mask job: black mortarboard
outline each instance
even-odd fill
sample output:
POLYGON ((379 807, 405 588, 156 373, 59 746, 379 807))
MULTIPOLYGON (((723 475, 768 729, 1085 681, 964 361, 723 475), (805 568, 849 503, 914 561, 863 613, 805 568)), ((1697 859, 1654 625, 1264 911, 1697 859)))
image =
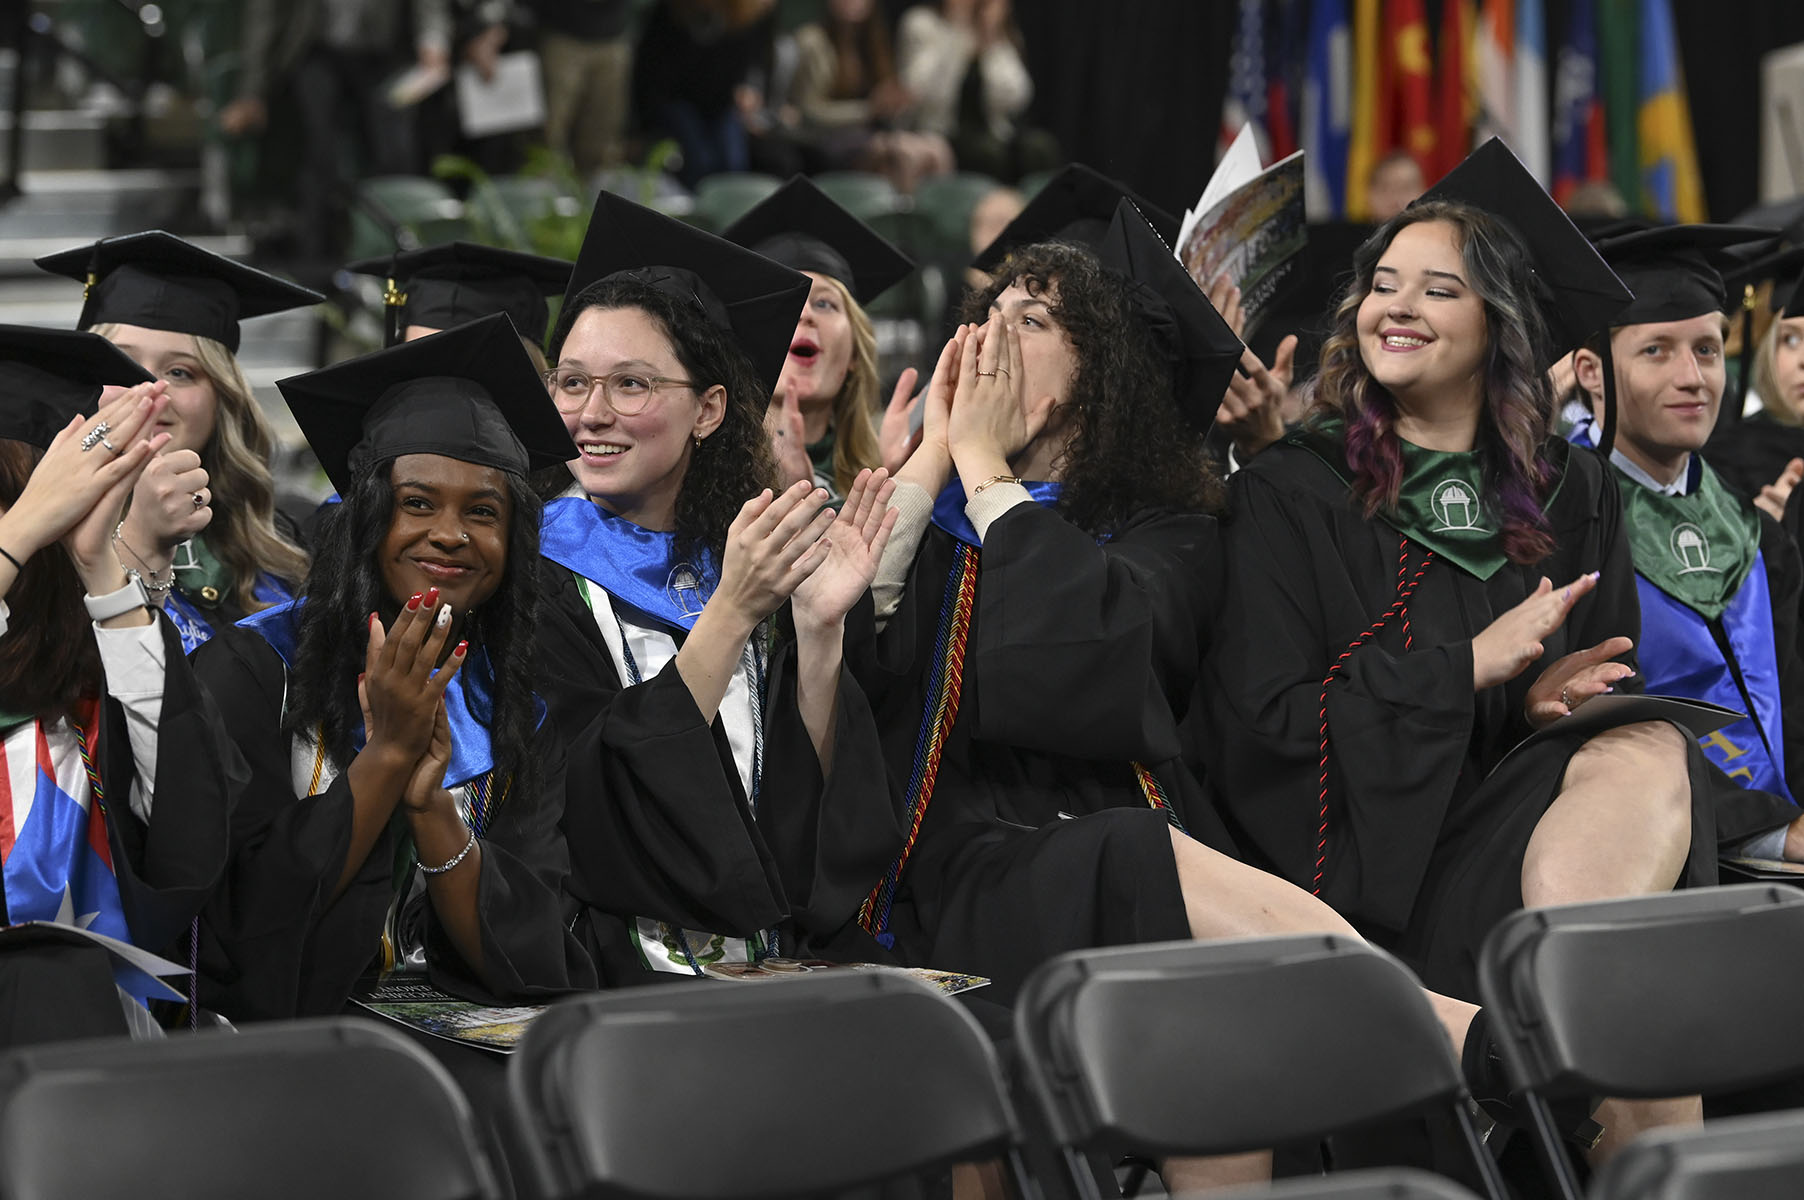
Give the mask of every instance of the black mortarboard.
POLYGON ((323 295, 191 244, 158 229, 116 237, 35 259, 36 265, 49 272, 86 282, 85 302, 77 325, 84 330, 103 323, 121 323, 209 338, 236 352, 240 343, 240 320, 323 302, 323 295))
POLYGON ((1804 241, 1804 194, 1781 201, 1756 205, 1735 216, 1731 222, 1736 225, 1777 229, 1786 241, 1793 242, 1804 241))
POLYGON ((0 325, 0 437, 46 448, 76 414, 93 415, 104 385, 130 386, 153 381, 153 376, 110 342, 96 334, 18 325, 0 325))
POLYGON ((861 305, 867 304, 910 274, 916 266, 912 260, 805 177, 798 174, 724 230, 723 237, 794 270, 830 276, 844 285, 861 305))
MULTIPOLYGON (((1612 228, 1594 239, 1594 245, 1636 295, 1636 300, 1613 317, 1611 327, 1661 323, 1726 312, 1731 304, 1723 275, 1745 265, 1745 249, 1764 250, 1778 237, 1776 230, 1757 227, 1699 224, 1612 228), (1731 252, 1732 247, 1744 247, 1743 258, 1731 252)), ((1613 445, 1616 408, 1614 359, 1606 338, 1603 354, 1606 410, 1598 445, 1606 449, 1613 445)), ((1717 419, 1719 425, 1738 419, 1745 388, 1738 382, 1727 385, 1717 419)), ((1744 330, 1751 330, 1751 320, 1744 320, 1744 330)))
POLYGON ((409 324, 443 330, 499 312, 507 313, 524 338, 542 345, 550 316, 546 297, 563 294, 574 264, 565 260, 459 241, 350 263, 347 271, 386 278, 385 307, 391 311, 389 342, 393 344, 409 324))
POLYGON ((1742 260, 1727 251, 1732 247, 1774 241, 1778 233, 1766 228, 1691 223, 1627 230, 1597 237, 1594 244, 1598 252, 1636 296, 1633 302, 1610 318, 1610 327, 1677 321, 1726 310, 1729 304, 1722 273, 1742 265, 1742 260))
POLYGON ((1549 295, 1538 297, 1552 343, 1543 349, 1541 366, 1546 367, 1613 322, 1615 315, 1633 300, 1633 294, 1534 177, 1499 138, 1491 138, 1411 204, 1448 200, 1484 211, 1512 226, 1528 247, 1535 275, 1547 286, 1549 295))
POLYGON ((748 249, 603 190, 600 194, 564 298, 566 311, 582 289, 614 275, 626 275, 697 306, 715 326, 733 335, 766 388, 774 391, 811 285, 807 277, 748 249))
POLYGON ((1740 265, 1722 272, 1725 289, 1732 303, 1748 289, 1756 288, 1765 281, 1772 281, 1768 309, 1788 317, 1804 316, 1804 295, 1800 295, 1800 285, 1804 285, 1804 245, 1766 253, 1747 259, 1740 265))
POLYGON ((1103 264, 1127 277, 1133 289, 1136 309, 1170 356, 1174 366, 1174 399, 1183 417, 1199 431, 1206 431, 1212 423, 1245 348, 1164 241, 1130 200, 1123 198, 1097 252, 1103 264))
POLYGON ((374 463, 413 453, 437 454, 522 475, 576 457, 578 452, 514 326, 505 314, 498 313, 464 325, 276 383, 330 481, 341 494, 348 493, 358 474, 374 463))
POLYGON ((1080 164, 1073 162, 1055 174, 1000 234, 971 261, 973 268, 991 273, 1012 249, 1051 240, 1075 242, 1093 249, 1100 245, 1113 220, 1119 201, 1127 199, 1138 209, 1162 240, 1170 242, 1179 234, 1179 221, 1122 184, 1080 164))

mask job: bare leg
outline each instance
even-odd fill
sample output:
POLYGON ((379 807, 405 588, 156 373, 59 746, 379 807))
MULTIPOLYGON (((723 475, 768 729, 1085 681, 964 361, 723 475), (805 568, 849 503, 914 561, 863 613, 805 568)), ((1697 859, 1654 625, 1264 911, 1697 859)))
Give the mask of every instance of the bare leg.
MULTIPOLYGON (((1690 792, 1684 735, 1665 723, 1649 722, 1610 729, 1590 740, 1570 761, 1560 793, 1533 832, 1521 871, 1524 904, 1531 907, 1648 894, 1669 890, 1678 879, 1690 846, 1690 792)), ((1599 1165, 1639 1133, 1662 1125, 1697 1124, 1702 1118, 1699 1096, 1660 1100, 1605 1099, 1595 1116, 1606 1132, 1588 1158, 1599 1165)))
MULTIPOLYGON (((1171 839, 1192 936, 1199 940, 1321 932, 1359 938, 1358 933, 1340 914, 1316 897, 1278 877, 1226 856, 1172 829, 1171 839)), ((1270 1179, 1271 1155, 1267 1150, 1248 1154, 1168 1159, 1160 1170, 1169 1192, 1200 1190, 1270 1179)), ((1428 991, 1428 998, 1449 1037, 1457 1060, 1477 1006, 1428 991)))
POLYGON ((1522 893, 1525 906, 1533 907, 1655 893, 1670 889, 1678 879, 1690 846, 1690 791, 1683 736, 1671 724, 1647 722, 1610 729, 1589 740, 1570 760, 1559 795, 1538 823, 1527 848, 1522 869, 1522 893))
POLYGON ((952 1169, 952 1190, 953 1200, 1008 1200, 1010 1192, 1001 1163, 992 1160, 984 1162, 955 1164, 952 1169))

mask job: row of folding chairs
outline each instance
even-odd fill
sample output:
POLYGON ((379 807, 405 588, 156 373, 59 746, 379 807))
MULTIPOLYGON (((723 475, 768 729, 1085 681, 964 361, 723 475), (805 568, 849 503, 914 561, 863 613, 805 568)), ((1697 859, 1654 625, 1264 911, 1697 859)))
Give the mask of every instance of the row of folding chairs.
MULTIPOLYGON (((1002 1161, 1017 1195, 1099 1194, 1087 1156, 1215 1155, 1320 1141, 1352 1128, 1440 1111, 1462 1132, 1478 1186, 1497 1200, 1505 1194, 1444 1031, 1411 973, 1386 954, 1348 938, 1322 935, 1113 948, 1048 962, 1024 987, 1014 1013, 1012 1095, 992 1042, 966 1008, 912 978, 851 971, 757 984, 634 989, 574 998, 540 1016, 507 1066, 508 1098, 518 1153, 512 1187, 526 1196, 692 1198, 821 1196, 973 1161, 1002 1161), (1063 1169, 1026 1170, 1023 1116, 1063 1169)), ((0 1056, 0 1197, 46 1199, 166 1190, 188 1197, 490 1198, 507 1194, 467 1103, 443 1068, 407 1038, 369 1022, 337 1018, 150 1043, 91 1042, 24 1048, 0 1056)), ((1497 928, 1480 958, 1481 991, 1556 1195, 1581 1195, 1547 1105, 1573 1096, 1655 1097, 1740 1090, 1804 1074, 1794 1009, 1804 986, 1804 895, 1789 888, 1749 885, 1519 913, 1497 928)), ((1804 1112, 1719 1121, 1642 1138, 1590 1182, 1590 1200, 1804 1196, 1804 1112)), ((1242 1193, 1288 1199, 1470 1198, 1450 1181, 1408 1172, 1348 1172, 1242 1193)))

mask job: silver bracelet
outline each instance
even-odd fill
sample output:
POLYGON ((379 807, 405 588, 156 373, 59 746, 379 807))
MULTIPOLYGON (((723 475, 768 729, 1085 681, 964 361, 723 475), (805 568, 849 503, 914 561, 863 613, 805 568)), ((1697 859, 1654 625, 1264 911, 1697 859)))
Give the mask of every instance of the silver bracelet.
POLYGON ((464 847, 449 861, 438 867, 429 867, 422 863, 417 864, 421 872, 430 875, 437 875, 450 871, 459 865, 477 844, 477 837, 472 830, 464 847))

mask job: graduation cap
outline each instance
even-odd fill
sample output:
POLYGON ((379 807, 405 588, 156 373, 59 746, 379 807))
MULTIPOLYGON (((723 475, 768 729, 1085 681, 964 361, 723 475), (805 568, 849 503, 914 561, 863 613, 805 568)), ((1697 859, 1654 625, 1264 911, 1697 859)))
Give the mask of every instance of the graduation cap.
POLYGON ((1610 327, 1616 314, 1635 298, 1630 290, 1532 175, 1500 139, 1492 137, 1410 205, 1446 200, 1482 210, 1514 228, 1528 247, 1534 274, 1547 286, 1548 295, 1537 297, 1552 343, 1542 349, 1542 367, 1546 368, 1598 331, 1610 327))
POLYGON ((1778 230, 1783 238, 1790 243, 1804 241, 1804 194, 1778 202, 1758 204, 1735 216, 1731 222, 1736 225, 1764 227, 1778 230))
POLYGON ((1074 242, 1094 249, 1101 243, 1115 216, 1118 203, 1125 198, 1138 209, 1161 239, 1169 243, 1178 236, 1179 221, 1121 184, 1081 164, 1072 163, 1055 174, 1002 232, 971 261, 974 268, 992 273, 1013 249, 1050 240, 1074 242))
POLYGON ((387 279, 384 297, 388 328, 387 345, 395 345, 409 324, 444 330, 498 312, 505 312, 525 338, 542 345, 547 331, 549 312, 546 297, 560 295, 567 286, 574 263, 565 260, 459 241, 348 263, 347 271, 387 279))
MULTIPOLYGON (((1621 229, 1596 238, 1594 244, 1599 252, 1636 295, 1636 300, 1613 317, 1611 327, 1670 322, 1724 312, 1730 304, 1723 274, 1746 266, 1746 260, 1730 252, 1736 246, 1765 250, 1778 236, 1776 229, 1746 226, 1690 224, 1621 229)), ((1613 353, 1606 337, 1602 353, 1605 388, 1605 417, 1598 447, 1606 452, 1613 445, 1616 410, 1616 387, 1613 353)), ((1738 379, 1725 396, 1717 417, 1719 424, 1739 413, 1744 389, 1738 379)))
POLYGON ((276 383, 332 484, 342 495, 349 492, 358 474, 373 463, 412 453, 436 454, 521 475, 577 457, 577 451, 547 390, 508 316, 498 313, 451 329, 276 383))
POLYGON ((826 275, 842 283, 861 305, 868 304, 915 270, 914 262, 878 233, 822 191, 808 178, 798 174, 724 230, 723 237, 794 270, 826 275))
POLYGON ((1789 317, 1804 316, 1804 294, 1799 289, 1804 283, 1804 245, 1769 252, 1745 259, 1741 264, 1722 273, 1725 288, 1732 302, 1739 297, 1745 309, 1752 306, 1754 292, 1762 282, 1773 281, 1768 303, 1770 311, 1789 317))
POLYGON ((1135 308, 1173 360, 1175 385, 1174 398, 1182 416, 1199 431, 1208 431, 1245 348, 1163 239, 1130 200, 1122 198, 1097 252, 1104 266, 1126 276, 1133 288, 1135 308))
POLYGON ((17 440, 45 449, 75 415, 95 413, 104 385, 130 386, 153 381, 154 377, 117 347, 97 334, 15 325, 0 325, 0 438, 17 440))
POLYGON ((811 285, 809 278, 748 249, 605 191, 600 194, 564 297, 566 311, 579 293, 592 284, 618 275, 632 278, 698 307, 711 323, 734 337, 768 391, 775 388, 811 285))
POLYGON ((121 323, 209 338, 236 352, 240 344, 240 320, 312 305, 325 300, 321 294, 196 246, 160 230, 117 236, 34 260, 42 270, 85 282, 84 304, 78 324, 84 330, 103 323, 121 323))

